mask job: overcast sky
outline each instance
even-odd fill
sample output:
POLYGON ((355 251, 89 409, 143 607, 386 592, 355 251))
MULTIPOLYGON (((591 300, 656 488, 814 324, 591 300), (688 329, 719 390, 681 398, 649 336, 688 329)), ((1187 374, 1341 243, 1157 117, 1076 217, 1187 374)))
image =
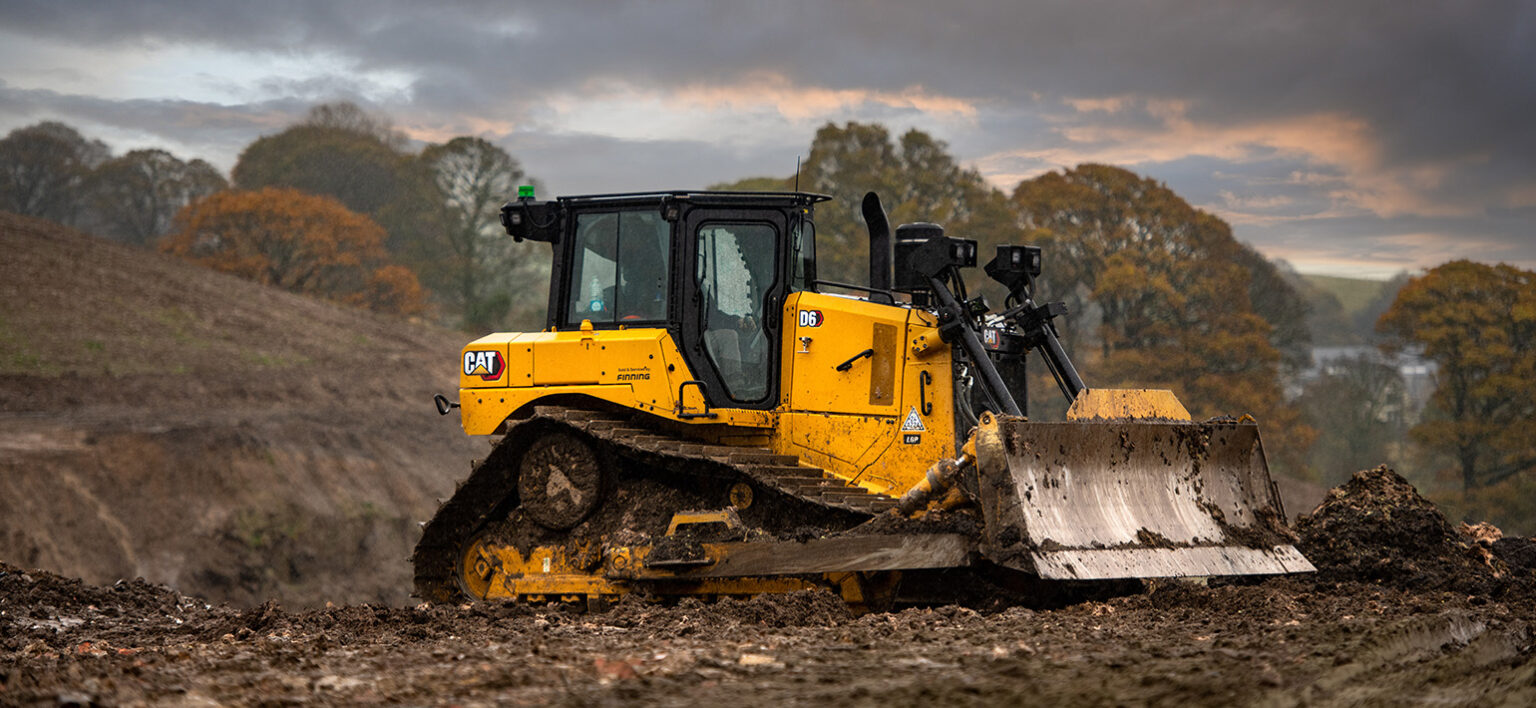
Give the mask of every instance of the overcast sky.
POLYGON ((950 143, 952 152, 1008 192, 1023 178, 1089 161, 1117 164, 1162 181, 1191 202, 1229 220, 1239 238, 1305 272, 1380 277, 1464 257, 1536 268, 1536 2, 1021 2, 1013 1, 543 2, 268 1, 94 2, 0 0, 0 133, 43 120, 61 120, 121 151, 154 145, 229 169, 250 140, 280 131, 317 103, 348 99, 387 116, 411 138, 430 142, 473 133, 502 145, 557 194, 696 187, 747 176, 791 174, 817 128, 829 121, 879 121, 898 134, 914 126, 950 143))

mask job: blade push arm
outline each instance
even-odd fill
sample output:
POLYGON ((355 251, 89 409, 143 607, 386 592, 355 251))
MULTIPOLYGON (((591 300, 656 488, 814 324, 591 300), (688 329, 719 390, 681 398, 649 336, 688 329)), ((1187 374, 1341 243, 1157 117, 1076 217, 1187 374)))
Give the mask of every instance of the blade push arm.
POLYGON ((1022 336, 1026 348, 1038 350, 1069 404, 1077 399, 1078 395, 1087 388, 1061 344, 1051 320, 1055 317, 1066 313, 1066 306, 1060 302, 1037 305, 1026 295, 1020 305, 1004 313, 1005 318, 1013 322, 1022 336))

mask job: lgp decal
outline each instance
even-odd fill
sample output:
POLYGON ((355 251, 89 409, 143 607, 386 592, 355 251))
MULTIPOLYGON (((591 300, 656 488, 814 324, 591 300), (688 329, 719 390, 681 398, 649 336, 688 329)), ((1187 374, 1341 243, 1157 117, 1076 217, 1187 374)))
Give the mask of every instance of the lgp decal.
POLYGON ((463 373, 467 376, 480 376, 483 380, 490 381, 498 380, 505 369, 505 363, 499 351, 489 350, 480 351, 465 351, 463 361, 463 373))
POLYGON ((911 406, 909 412, 901 426, 900 430, 905 433, 910 432, 921 432, 925 431, 925 427, 918 413, 916 406, 911 406))
POLYGON ((823 313, 819 310, 800 310, 798 314, 798 323, 800 327, 815 328, 821 326, 824 321, 823 313))

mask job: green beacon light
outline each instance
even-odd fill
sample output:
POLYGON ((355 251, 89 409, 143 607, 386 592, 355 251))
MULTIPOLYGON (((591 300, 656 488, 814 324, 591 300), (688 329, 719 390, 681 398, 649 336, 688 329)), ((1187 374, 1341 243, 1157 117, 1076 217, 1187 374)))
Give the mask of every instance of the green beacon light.
POLYGON ((518 188, 518 193, 517 195, 519 200, 531 200, 535 199, 535 189, 533 185, 520 185, 518 188))

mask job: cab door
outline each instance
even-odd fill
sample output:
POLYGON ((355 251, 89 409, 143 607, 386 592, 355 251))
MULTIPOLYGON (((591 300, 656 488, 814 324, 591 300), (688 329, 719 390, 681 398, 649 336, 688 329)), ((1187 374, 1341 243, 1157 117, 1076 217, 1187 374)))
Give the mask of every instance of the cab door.
POLYGON ((703 383, 711 407, 766 409, 777 406, 779 390, 778 372, 781 318, 779 309, 787 286, 782 261, 785 221, 781 212, 719 208, 694 208, 684 217, 684 236, 688 254, 682 339, 690 366, 703 383))

